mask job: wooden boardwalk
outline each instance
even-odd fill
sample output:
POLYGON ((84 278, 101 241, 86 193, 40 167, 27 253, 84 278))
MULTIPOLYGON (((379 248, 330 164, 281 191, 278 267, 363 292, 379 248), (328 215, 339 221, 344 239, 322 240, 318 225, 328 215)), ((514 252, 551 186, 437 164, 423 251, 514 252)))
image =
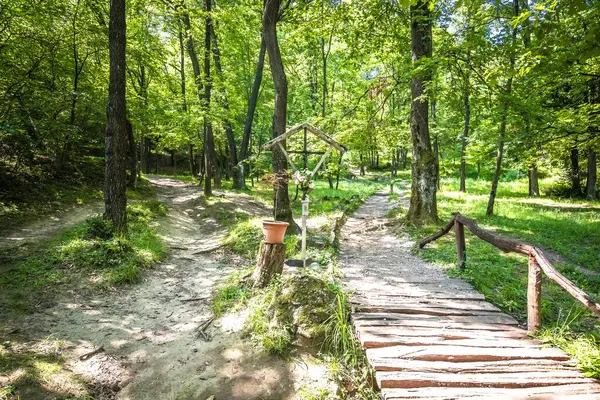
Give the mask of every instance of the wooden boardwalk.
POLYGON ((555 348, 545 347, 538 341, 528 338, 526 331, 518 326, 517 321, 486 301, 482 295, 465 282, 447 277, 440 269, 412 255, 409 243, 397 238, 384 226, 382 218, 390 207, 385 196, 373 196, 348 222, 343 231, 341 266, 346 275, 345 283, 354 292, 352 321, 357 335, 374 370, 383 399, 545 399, 600 399, 600 384, 595 380, 583 377, 566 354, 555 348))

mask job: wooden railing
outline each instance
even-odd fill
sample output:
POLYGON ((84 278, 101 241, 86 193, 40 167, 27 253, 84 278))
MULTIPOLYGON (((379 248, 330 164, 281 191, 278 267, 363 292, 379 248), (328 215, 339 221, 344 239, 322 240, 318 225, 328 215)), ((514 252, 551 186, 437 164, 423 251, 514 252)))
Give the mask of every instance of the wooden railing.
POLYGON ((453 218, 441 231, 423 240, 418 244, 420 248, 450 232, 454 227, 458 260, 459 268, 464 269, 466 261, 466 246, 464 232, 465 226, 476 236, 505 252, 514 252, 528 256, 528 293, 527 298, 528 332, 533 334, 541 328, 541 293, 542 271, 550 279, 559 285, 568 293, 595 314, 600 316, 600 305, 581 289, 554 268, 542 249, 530 244, 525 243, 519 240, 502 236, 494 232, 479 227, 475 221, 458 213, 453 213, 453 218))

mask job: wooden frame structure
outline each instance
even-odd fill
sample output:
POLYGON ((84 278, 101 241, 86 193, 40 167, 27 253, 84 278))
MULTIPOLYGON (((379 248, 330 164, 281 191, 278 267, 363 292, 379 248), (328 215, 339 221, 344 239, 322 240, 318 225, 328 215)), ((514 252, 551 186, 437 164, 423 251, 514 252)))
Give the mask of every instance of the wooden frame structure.
POLYGON ((466 246, 464 232, 465 226, 476 236, 505 252, 513 252, 528 256, 528 284, 527 297, 528 333, 533 334, 541 328, 541 317, 542 273, 545 273, 548 278, 556 283, 575 299, 581 303, 596 315, 600 317, 600 305, 590 296, 554 268, 542 249, 530 244, 511 238, 505 237, 491 231, 480 228, 475 221, 458 213, 453 213, 453 217, 445 227, 437 233, 424 239, 418 243, 419 249, 448 233, 454 228, 459 268, 464 269, 466 262, 466 246))
POLYGON ((307 122, 303 123, 291 128, 283 134, 273 139, 265 144, 264 147, 267 150, 271 150, 274 146, 278 146, 285 156, 289 164, 294 170, 298 170, 298 169, 292 160, 289 154, 302 154, 304 158, 304 168, 307 169, 307 158, 308 154, 323 155, 312 172, 313 177, 316 173, 333 149, 338 150, 342 155, 346 151, 343 146, 328 135, 307 122), (284 141, 299 132, 304 132, 304 147, 303 151, 288 151, 283 145, 284 141), (325 143, 329 144, 329 147, 326 152, 314 152, 308 151, 307 144, 307 135, 308 131, 325 143))

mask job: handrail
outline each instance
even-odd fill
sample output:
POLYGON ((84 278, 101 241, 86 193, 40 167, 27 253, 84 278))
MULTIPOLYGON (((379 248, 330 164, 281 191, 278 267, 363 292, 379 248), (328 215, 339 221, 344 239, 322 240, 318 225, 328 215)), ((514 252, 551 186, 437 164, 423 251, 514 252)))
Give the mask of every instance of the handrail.
POLYGON ((505 252, 513 252, 528 256, 528 332, 533 334, 541 328, 541 275, 543 271, 549 279, 561 286, 564 290, 598 316, 600 316, 600 305, 590 296, 554 268, 542 249, 513 238, 508 238, 491 231, 479 227, 475 221, 458 213, 453 213, 453 217, 445 227, 437 233, 424 239, 418 243, 419 248, 423 248, 427 244, 436 240, 448 233, 454 226, 459 268, 464 269, 466 261, 466 245, 464 235, 465 226, 476 236, 500 249, 505 252))

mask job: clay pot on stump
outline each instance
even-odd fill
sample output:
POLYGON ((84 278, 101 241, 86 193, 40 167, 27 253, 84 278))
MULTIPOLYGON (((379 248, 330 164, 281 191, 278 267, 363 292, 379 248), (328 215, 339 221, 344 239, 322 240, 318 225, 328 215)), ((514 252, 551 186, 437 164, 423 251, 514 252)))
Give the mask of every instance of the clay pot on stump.
POLYGON ((280 221, 262 220, 263 226, 264 241, 267 243, 274 244, 283 243, 284 237, 289 223, 280 221))

